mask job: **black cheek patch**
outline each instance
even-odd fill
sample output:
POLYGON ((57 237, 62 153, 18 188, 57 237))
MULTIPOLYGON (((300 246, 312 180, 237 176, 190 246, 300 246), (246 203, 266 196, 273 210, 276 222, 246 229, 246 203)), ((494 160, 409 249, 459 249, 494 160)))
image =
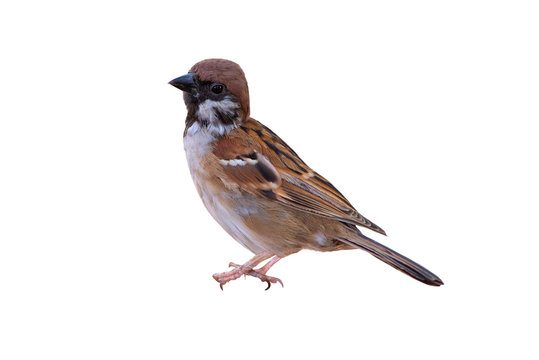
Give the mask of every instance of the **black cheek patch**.
POLYGON ((232 125, 237 117, 237 112, 235 111, 231 113, 223 113, 218 110, 216 110, 215 113, 220 122, 225 125, 232 125))

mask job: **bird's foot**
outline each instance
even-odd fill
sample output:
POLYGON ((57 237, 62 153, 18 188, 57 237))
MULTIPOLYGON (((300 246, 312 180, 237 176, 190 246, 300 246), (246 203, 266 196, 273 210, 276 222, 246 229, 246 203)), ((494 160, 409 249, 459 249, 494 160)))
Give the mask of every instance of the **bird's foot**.
MULTIPOLYGON (((268 268, 263 267, 259 269, 252 269, 249 271, 242 274, 246 277, 247 275, 255 277, 268 284, 267 288, 264 290, 268 290, 271 286, 271 284, 279 283, 283 287, 284 287, 283 282, 278 278, 266 275, 266 272, 270 269, 268 268)), ((228 266, 238 268, 242 266, 231 262, 228 266)))
POLYGON ((255 264, 252 260, 243 265, 232 263, 229 264, 230 267, 234 267, 234 269, 226 272, 214 274, 213 277, 220 285, 221 290, 223 290, 223 285, 242 276, 251 276, 255 277, 268 284, 267 288, 264 290, 268 290, 271 286, 271 284, 280 283, 284 287, 282 281, 278 278, 266 275, 266 273, 280 258, 275 255, 268 263, 262 267, 258 269, 254 269, 253 266, 264 260, 259 261, 255 264))

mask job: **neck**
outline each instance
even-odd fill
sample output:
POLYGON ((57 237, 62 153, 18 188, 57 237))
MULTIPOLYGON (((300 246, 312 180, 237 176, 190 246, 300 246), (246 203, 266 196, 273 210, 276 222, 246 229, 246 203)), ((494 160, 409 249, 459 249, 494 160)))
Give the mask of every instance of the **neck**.
POLYGON ((227 98, 220 101, 216 101, 207 99, 196 106, 188 107, 188 114, 186 120, 186 128, 183 136, 193 136, 200 132, 207 136, 211 136, 215 138, 226 134, 237 127, 241 124, 241 119, 239 115, 239 104, 227 98))

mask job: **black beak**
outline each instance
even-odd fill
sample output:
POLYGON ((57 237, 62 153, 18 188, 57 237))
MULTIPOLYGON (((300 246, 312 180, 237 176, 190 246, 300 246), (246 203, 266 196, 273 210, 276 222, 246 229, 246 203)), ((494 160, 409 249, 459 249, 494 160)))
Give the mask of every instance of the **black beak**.
POLYGON ((192 93, 196 92, 197 88, 197 86, 194 79, 195 75, 195 73, 188 73, 188 74, 181 76, 170 81, 169 84, 183 91, 187 92, 192 93))

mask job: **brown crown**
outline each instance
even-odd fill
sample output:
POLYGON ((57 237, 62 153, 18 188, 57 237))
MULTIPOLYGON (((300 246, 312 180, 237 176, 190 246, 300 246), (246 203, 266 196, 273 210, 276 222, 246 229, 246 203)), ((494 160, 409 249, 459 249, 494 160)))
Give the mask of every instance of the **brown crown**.
POLYGON ((248 84, 243 71, 239 65, 229 60, 223 59, 206 59, 195 64, 189 71, 196 73, 200 80, 205 81, 218 82, 224 84, 231 93, 237 98, 240 103, 241 114, 244 121, 249 117, 250 110, 248 84))

